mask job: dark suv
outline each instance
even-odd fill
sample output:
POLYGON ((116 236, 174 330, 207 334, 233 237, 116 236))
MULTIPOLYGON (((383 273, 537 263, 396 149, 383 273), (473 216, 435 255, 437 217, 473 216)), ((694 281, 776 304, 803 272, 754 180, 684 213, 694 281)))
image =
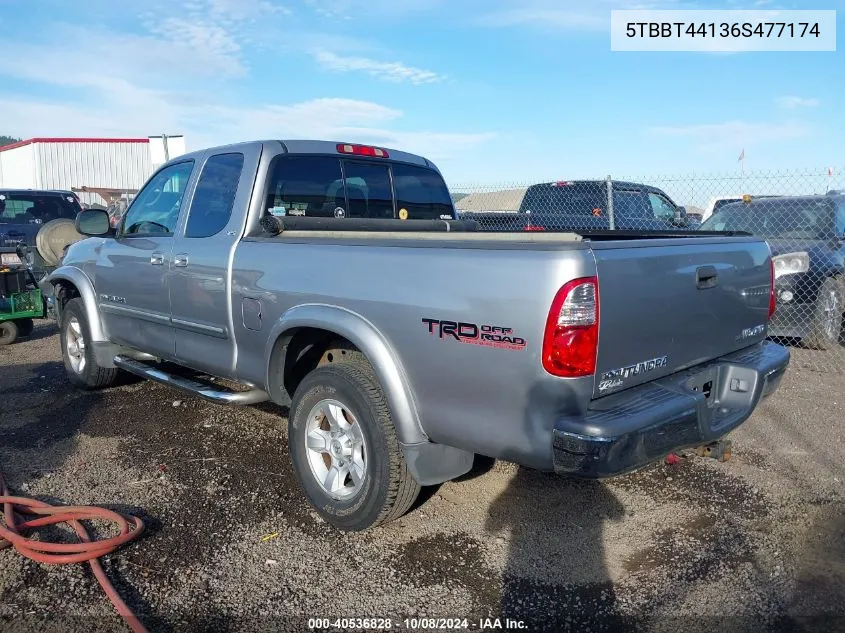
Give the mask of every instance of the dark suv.
POLYGON ((36 236, 43 225, 52 220, 61 219, 74 220, 78 212, 82 210, 80 202, 76 194, 70 191, 25 189, 0 189, 0 264, 20 264, 15 248, 18 243, 26 244, 32 253, 37 253, 36 236))
POLYGON ((845 300, 845 196, 836 191, 826 195, 769 197, 724 205, 701 225, 701 230, 722 231, 742 231, 764 237, 769 244, 774 258, 777 298, 776 313, 768 328, 770 336, 801 338, 803 343, 814 349, 828 349, 839 345, 845 300))

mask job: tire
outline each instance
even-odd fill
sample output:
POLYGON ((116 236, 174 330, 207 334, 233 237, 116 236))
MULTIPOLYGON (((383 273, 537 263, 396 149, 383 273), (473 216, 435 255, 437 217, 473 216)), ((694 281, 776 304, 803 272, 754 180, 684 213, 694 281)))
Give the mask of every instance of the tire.
POLYGON ((420 493, 420 487, 409 472, 397 440, 387 401, 370 365, 354 353, 347 362, 336 362, 316 368, 305 377, 294 392, 289 419, 288 445, 300 485, 307 499, 326 522, 343 531, 362 531, 399 518, 409 510, 420 493), (333 495, 326 484, 329 470, 340 465, 342 478, 333 495), (309 436, 323 439, 322 450, 307 447, 306 440, 309 436), (332 429, 340 429, 343 434, 334 439, 330 434, 332 429))
POLYGON ((19 319, 16 321, 20 335, 25 337, 31 335, 34 329, 34 321, 30 318, 25 318, 23 319, 19 319))
POLYGON ((19 332, 18 326, 14 321, 9 320, 0 322, 0 346, 8 345, 14 342, 18 338, 19 332))
POLYGON ((88 390, 98 389, 110 386, 116 381, 119 370, 115 368, 107 368, 97 365, 94 352, 92 346, 84 344, 91 340, 90 330, 85 313, 84 306, 81 299, 77 297, 68 301, 63 310, 60 331, 60 339, 63 359, 67 375, 70 382, 77 387, 88 390))
POLYGON ((830 277, 824 281, 819 290, 818 296, 813 307, 809 335, 802 340, 807 347, 818 350, 827 350, 837 347, 839 343, 843 312, 845 308, 845 299, 843 299, 843 280, 839 277, 830 277))

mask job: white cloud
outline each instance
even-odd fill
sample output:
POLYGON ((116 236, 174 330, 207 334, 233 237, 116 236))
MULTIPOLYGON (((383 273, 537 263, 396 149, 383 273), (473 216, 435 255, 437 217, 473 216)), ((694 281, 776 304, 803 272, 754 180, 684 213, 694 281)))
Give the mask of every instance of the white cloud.
MULTIPOLYGON (((241 47, 227 29, 217 24, 195 20, 175 18, 167 18, 152 25, 150 29, 151 33, 162 38, 160 42, 154 42, 171 48, 173 53, 190 53, 196 61, 200 59, 203 67, 232 76, 245 74, 245 68, 241 60, 241 47)), ((145 44, 150 42, 150 38, 146 38, 145 44)))
POLYGON ((482 16, 475 21, 478 25, 492 27, 508 27, 531 26, 561 30, 609 30, 611 10, 658 9, 680 8, 683 0, 526 0, 515 7, 511 1, 501 4, 505 8, 489 10, 490 4, 486 3, 487 8, 482 16))
POLYGON ((821 102, 815 98, 804 98, 797 96, 791 95, 789 96, 783 96, 776 99, 776 103, 781 107, 787 109, 795 109, 805 107, 817 107, 821 102))
POLYGON ((317 60, 330 70, 368 73, 385 81, 422 84, 443 79, 438 73, 396 62, 377 61, 388 54, 370 42, 352 37, 333 37, 296 28, 280 28, 290 15, 284 6, 268 0, 187 0, 178 14, 159 12, 164 0, 148 0, 138 24, 140 32, 122 32, 107 26, 47 25, 36 35, 0 38, 0 76, 6 88, 0 95, 3 133, 19 136, 144 136, 162 133, 185 135, 190 149, 260 138, 312 138, 371 143, 423 154, 435 160, 462 155, 492 138, 492 134, 452 133, 442 130, 414 129, 402 110, 370 100, 354 99, 331 93, 306 94, 284 102, 251 98, 250 56, 298 54, 320 51, 317 60), (26 92, 29 85, 39 85, 38 92, 26 92), (274 46, 269 50, 259 50, 265 44, 274 46), (266 37, 277 26, 274 37, 266 37))
POLYGON ((445 0, 305 0, 306 5, 319 15, 327 19, 342 20, 371 19, 375 17, 382 19, 390 19, 404 17, 414 13, 434 11, 445 4, 445 0))
POLYGON ((0 74, 27 80, 74 87, 100 86, 105 78, 121 81, 149 82, 153 84, 182 84, 187 81, 239 77, 246 74, 247 68, 241 59, 240 48, 226 32, 213 25, 187 24, 174 20, 166 20, 157 26, 155 32, 144 34, 113 33, 104 28, 84 28, 76 26, 59 26, 44 35, 51 44, 17 41, 10 38, 0 39, 0 74))
MULTIPOLYGON (((0 39, 0 74, 7 88, 0 97, 4 133, 25 136, 143 136, 160 133, 185 134, 190 147, 195 148, 259 138, 318 138, 356 142, 377 142, 385 146, 424 153, 434 158, 457 155, 490 139, 488 134, 451 134, 437 130, 409 130, 404 113, 397 108, 367 100, 351 99, 329 94, 321 98, 300 98, 288 103, 252 102, 243 97, 242 87, 251 70, 242 60, 241 45, 228 31, 214 23, 193 24, 164 19, 150 32, 142 34, 114 33, 101 28, 61 27, 44 32, 45 43, 0 39), (18 79, 53 89, 48 97, 34 97, 10 88, 18 79)), ((393 81, 427 82, 433 79, 427 71, 398 64, 381 64, 367 58, 354 58, 350 63, 332 55, 322 57, 343 69, 369 72, 393 81)))
POLYGON ((432 71, 405 65, 399 62, 382 62, 365 57, 349 56, 342 56, 326 50, 316 50, 313 54, 316 61, 325 68, 333 71, 346 72, 360 71, 383 80, 393 82, 409 82, 415 84, 435 83, 444 80, 445 76, 432 71))
POLYGON ((803 138, 809 134, 810 129, 806 124, 799 122, 769 123, 760 122, 731 121, 722 123, 679 126, 660 126, 649 128, 647 133, 668 137, 691 139, 699 150, 709 151, 739 147, 747 147, 757 144, 803 138))

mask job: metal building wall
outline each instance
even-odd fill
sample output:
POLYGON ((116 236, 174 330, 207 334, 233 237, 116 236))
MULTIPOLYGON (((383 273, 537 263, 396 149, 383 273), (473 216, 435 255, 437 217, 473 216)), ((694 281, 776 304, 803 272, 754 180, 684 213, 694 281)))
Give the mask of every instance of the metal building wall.
POLYGON ((9 188, 36 188, 37 174, 35 167, 35 153, 34 146, 30 144, 16 147, 0 152, 0 187, 9 188))
MULTIPOLYGON (((139 189, 151 174, 153 169, 150 156, 149 143, 145 140, 132 140, 119 141, 63 142, 39 142, 34 144, 35 154, 36 187, 47 189, 68 189, 85 186, 94 187, 139 189)), ((78 193, 81 202, 104 204, 103 200, 98 194, 78 193)))

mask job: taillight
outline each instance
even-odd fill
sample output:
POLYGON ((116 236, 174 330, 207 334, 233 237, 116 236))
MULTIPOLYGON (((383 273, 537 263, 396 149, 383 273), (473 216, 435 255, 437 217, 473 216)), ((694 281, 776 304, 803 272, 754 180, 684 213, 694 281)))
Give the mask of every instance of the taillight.
POLYGON ((524 227, 524 231, 531 231, 536 232, 541 231, 545 231, 545 228, 541 226, 536 226, 529 224, 524 227))
POLYGON ((369 146, 349 144, 338 144, 336 147, 337 151, 341 153, 384 158, 389 158, 388 150, 369 146))
POLYGON ((573 280, 564 285, 556 294, 552 303, 547 320, 542 349, 542 363, 545 370, 555 376, 571 378, 595 374, 599 323, 599 298, 597 277, 587 277, 573 280))
POLYGON ((776 307, 776 300, 775 277, 774 260, 770 257, 770 270, 771 274, 770 279, 770 297, 768 314, 768 318, 771 319, 775 313, 776 307))

